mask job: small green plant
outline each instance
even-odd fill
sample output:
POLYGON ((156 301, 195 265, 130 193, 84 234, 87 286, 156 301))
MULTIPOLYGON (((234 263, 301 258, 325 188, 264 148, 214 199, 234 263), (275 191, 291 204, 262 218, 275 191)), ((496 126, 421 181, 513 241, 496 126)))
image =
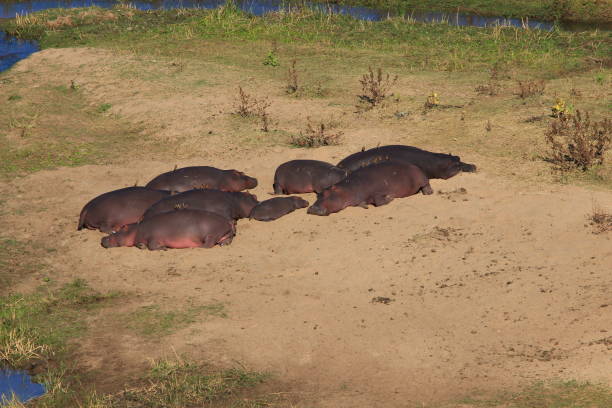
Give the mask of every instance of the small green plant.
POLYGON ((75 80, 71 80, 71 82, 70 89, 74 91, 78 90, 80 87, 80 86, 75 80))
POLYGON ((368 73, 364 74, 360 80, 360 83, 362 87, 362 94, 357 96, 360 100, 368 103, 371 108, 383 102, 388 95, 391 89, 395 84, 397 82, 398 76, 391 77, 389 73, 383 75, 382 69, 378 68, 375 74, 371 67, 368 68, 368 73))
POLYGON ((604 163, 605 153, 610 149, 612 134, 612 120, 607 119, 597 122, 592 122, 587 111, 583 116, 579 110, 574 114, 566 114, 558 116, 551 124, 545 135, 547 142, 552 150, 549 160, 561 170, 566 171, 575 168, 585 171, 594 165, 604 163))
POLYGON ((264 60, 263 65, 275 67, 279 65, 279 61, 274 50, 270 50, 264 60))
POLYGON ((13 94, 8 97, 8 101, 17 101, 22 99, 22 97, 21 96, 17 94, 13 94))
POLYGON ((558 118, 562 116, 565 116, 572 113, 573 109, 572 105, 568 104, 567 104, 565 100, 561 98, 556 98, 555 104, 551 107, 551 116, 555 118, 558 118))
POLYGON ((340 131, 332 133, 329 132, 329 128, 334 127, 323 123, 313 126, 309 117, 308 119, 306 130, 298 135, 291 138, 291 144, 298 147, 310 147, 308 148, 332 145, 336 145, 340 144, 343 133, 340 131))
POLYGON ((605 83, 606 77, 603 73, 598 73, 595 77, 595 81, 598 85, 602 85, 605 83))
POLYGON ((429 94, 424 105, 425 109, 431 109, 440 106, 440 102, 439 97, 437 93, 432 91, 430 95, 429 94))
POLYGON ((104 113, 111 109, 112 105, 108 103, 104 103, 100 105, 99 105, 97 109, 97 112, 100 113, 104 113))

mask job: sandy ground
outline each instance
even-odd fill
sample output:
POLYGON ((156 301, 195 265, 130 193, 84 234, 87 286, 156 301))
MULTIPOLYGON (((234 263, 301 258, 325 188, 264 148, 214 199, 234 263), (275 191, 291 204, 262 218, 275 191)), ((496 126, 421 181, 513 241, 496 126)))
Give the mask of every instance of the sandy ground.
MULTIPOLYGON (((612 192, 501 176, 495 171, 501 164, 476 153, 461 154, 465 161, 475 162, 481 170, 474 174, 461 174, 449 180, 431 180, 436 195, 398 199, 381 208, 351 208, 328 217, 310 216, 303 209, 271 223, 240 220, 237 237, 229 247, 151 252, 133 248, 101 249, 99 232, 75 230, 79 212, 88 200, 101 193, 148 180, 175 165, 207 165, 239 169, 260 179, 254 193, 263 200, 271 191, 274 169, 287 159, 308 158, 336 162, 365 143, 367 130, 353 133, 345 145, 308 150, 280 146, 230 150, 214 135, 199 141, 206 145, 204 157, 184 159, 170 154, 168 160, 127 160, 122 164, 68 168, 39 172, 4 186, 10 192, 5 219, 10 234, 21 240, 37 240, 58 250, 45 256, 60 281, 83 278, 98 290, 119 290, 135 295, 129 302, 152 303, 180 307, 188 301, 204 304, 224 302, 229 317, 208 317, 161 339, 140 339, 111 317, 126 305, 110 311, 82 342, 79 354, 84 366, 103 373, 130 372, 144 366, 149 359, 177 352, 224 366, 239 361, 253 369, 271 371, 319 407, 401 407, 413 403, 448 400, 478 390, 495 391, 539 379, 561 378, 597 381, 612 385, 611 359, 612 285, 612 234, 593 234, 585 219, 596 202, 606 208, 612 205, 612 192), (388 304, 373 301, 377 296, 391 299, 388 304)), ((36 68, 41 60, 70 67, 97 63, 100 71, 92 70, 92 78, 107 69, 92 50, 48 50, 15 68, 16 75, 44 75, 46 68, 36 68)), ((114 109, 122 109, 131 121, 148 120, 159 102, 135 103, 130 110, 124 99, 131 87, 90 88, 92 101, 112 100, 114 109)), ((175 106, 183 120, 175 120, 173 111, 163 110, 158 120, 182 124, 183 128, 168 127, 177 134, 201 123, 188 117, 201 108, 197 94, 175 106)), ((379 141, 411 143, 410 132, 398 135, 385 129, 379 141)), ((25 290, 36 284, 39 275, 22 283, 16 290, 25 290)), ((207 114, 223 108, 205 107, 207 114)), ((301 196, 313 203, 314 194, 301 196)))

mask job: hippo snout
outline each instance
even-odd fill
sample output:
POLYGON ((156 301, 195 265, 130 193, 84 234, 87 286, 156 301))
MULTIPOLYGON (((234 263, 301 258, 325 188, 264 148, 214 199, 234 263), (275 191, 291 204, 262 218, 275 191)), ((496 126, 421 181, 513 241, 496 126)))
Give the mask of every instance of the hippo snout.
POLYGON ((111 235, 104 237, 101 239, 101 243, 102 247, 107 248, 113 248, 119 246, 116 237, 111 234, 111 235))
POLYGON ((320 216, 324 216, 328 215, 328 212, 322 207, 316 205, 312 205, 314 206, 309 207, 307 211, 308 214, 318 215, 320 216))
POLYGON ((245 176, 246 178, 246 189, 252 189, 256 187, 257 187, 258 183, 257 179, 251 177, 245 176))

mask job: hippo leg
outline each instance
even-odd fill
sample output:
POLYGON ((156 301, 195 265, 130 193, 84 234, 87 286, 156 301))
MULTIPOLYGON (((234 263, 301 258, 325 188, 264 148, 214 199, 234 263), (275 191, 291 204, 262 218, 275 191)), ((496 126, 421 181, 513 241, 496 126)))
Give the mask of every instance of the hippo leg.
POLYGON ((423 195, 429 195, 433 194, 433 190, 430 185, 431 184, 426 184, 428 185, 422 186, 420 190, 423 195))
POLYGON ((276 183, 273 184, 274 194, 275 194, 279 195, 284 193, 283 189, 276 183))
POLYGON ((202 243, 201 247, 206 248, 210 248, 214 247, 217 242, 217 241, 214 237, 210 235, 206 235, 202 241, 202 243))
POLYGON ((366 209, 368 209, 368 204, 366 202, 362 202, 357 205, 360 207, 366 209))
POLYGON ((168 248, 166 246, 162 245, 158 242, 154 240, 149 240, 147 246, 149 250, 167 250, 168 248))
POLYGON ((389 195, 375 195, 373 199, 373 205, 377 207, 380 206, 385 205, 392 201, 393 197, 389 195))
POLYGON ((140 242, 134 245, 139 249, 146 249, 147 247, 147 246, 144 242, 140 242))
POLYGON ((232 244, 231 243, 233 239, 233 236, 229 235, 226 235, 218 240, 218 244, 221 246, 232 244))

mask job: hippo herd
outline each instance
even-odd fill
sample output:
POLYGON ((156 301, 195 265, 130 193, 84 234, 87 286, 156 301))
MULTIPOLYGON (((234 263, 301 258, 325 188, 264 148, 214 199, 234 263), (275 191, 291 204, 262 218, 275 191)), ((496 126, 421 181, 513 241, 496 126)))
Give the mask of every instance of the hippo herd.
MULTIPOLYGON (((260 202, 255 195, 242 191, 257 187, 258 180, 236 170, 222 170, 207 166, 195 166, 177 169, 159 175, 144 186, 128 187, 102 194, 88 202, 81 211, 77 229, 96 229, 108 234, 100 241, 103 247, 133 246, 155 250, 173 248, 211 247, 230 244, 236 233, 236 221, 243 217, 263 221, 272 221, 300 208, 309 207, 309 202, 297 196, 277 197, 260 202)), ((388 145, 360 151, 345 158, 336 165, 316 160, 293 160, 282 164, 276 169, 273 187, 275 195, 317 193, 316 202, 306 210, 308 214, 324 216, 352 206, 385 205, 395 198, 407 197, 418 193, 427 194, 434 193, 428 181, 433 178, 447 179, 461 172, 475 172, 477 166, 461 162, 458 156, 426 151, 412 146, 388 145)))

